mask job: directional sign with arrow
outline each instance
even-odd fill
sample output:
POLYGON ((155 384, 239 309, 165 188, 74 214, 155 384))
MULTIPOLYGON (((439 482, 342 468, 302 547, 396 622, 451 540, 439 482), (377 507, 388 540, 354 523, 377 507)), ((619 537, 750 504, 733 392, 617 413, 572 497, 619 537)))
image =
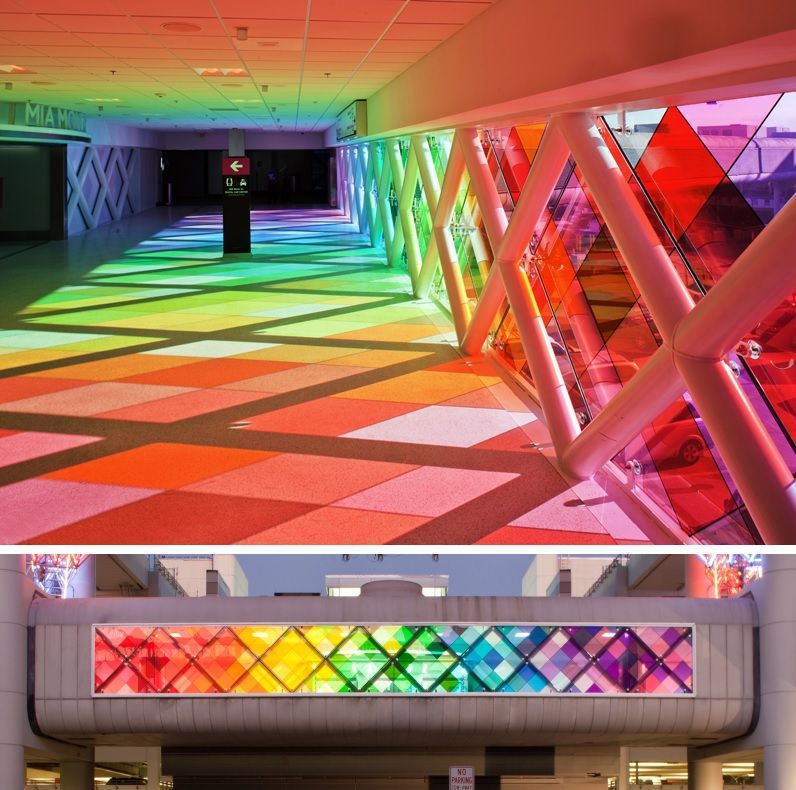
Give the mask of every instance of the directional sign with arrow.
POLYGON ((226 176, 235 175, 250 175, 250 161, 248 157, 225 157, 222 161, 222 175, 226 176))

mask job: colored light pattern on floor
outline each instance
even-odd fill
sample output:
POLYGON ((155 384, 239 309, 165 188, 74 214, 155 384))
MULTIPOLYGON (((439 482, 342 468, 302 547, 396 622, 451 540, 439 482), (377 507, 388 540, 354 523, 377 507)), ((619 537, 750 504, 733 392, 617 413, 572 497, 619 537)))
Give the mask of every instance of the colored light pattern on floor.
MULTIPOLYGON (((617 116, 599 121, 600 130, 695 301, 718 280, 796 191, 796 93, 703 104, 628 112, 623 119, 628 131, 617 132, 617 116)), ((647 361, 661 343, 655 325, 581 174, 570 159, 549 200, 530 246, 527 270, 573 405, 584 423, 589 422, 647 361)), ((687 393, 668 408, 614 460, 621 469, 632 469, 633 485, 685 532, 707 542, 759 543, 759 536, 696 408, 687 393)), ((762 350, 729 355, 746 396, 796 475, 796 368, 793 364, 796 326, 796 311, 792 297, 748 334, 747 342, 757 343, 762 350)), ((482 143, 506 212, 510 214, 529 171, 543 126, 484 130, 482 143)), ((530 377, 512 314, 506 309, 493 346, 521 374, 530 377)), ((464 183, 453 226, 483 225, 472 217, 475 201, 464 183)), ((469 235, 460 258, 468 284, 477 281, 477 254, 469 235)), ((475 237, 489 251, 489 242, 482 233, 475 237)), ((468 287, 472 299, 478 290, 468 287)))
MULTIPOLYGON (((459 357, 449 319, 433 303, 412 299, 406 271, 386 266, 384 258, 337 210, 271 211, 253 212, 253 255, 222 257, 220 216, 193 214, 144 238, 134 235, 135 219, 120 222, 119 251, 82 263, 84 275, 9 311, 20 320, 0 334, 0 408, 0 539, 7 543, 309 544, 438 543, 647 543, 655 528, 622 505, 605 518, 606 491, 570 487, 544 454, 550 438, 529 404, 486 361, 459 357)), ((47 244, 43 247, 60 277, 70 269, 47 244)))
POLYGON ((562 694, 681 695, 694 693, 692 629, 684 626, 526 625, 183 625, 150 626, 94 626, 94 695, 327 694, 508 693, 522 695, 562 694))

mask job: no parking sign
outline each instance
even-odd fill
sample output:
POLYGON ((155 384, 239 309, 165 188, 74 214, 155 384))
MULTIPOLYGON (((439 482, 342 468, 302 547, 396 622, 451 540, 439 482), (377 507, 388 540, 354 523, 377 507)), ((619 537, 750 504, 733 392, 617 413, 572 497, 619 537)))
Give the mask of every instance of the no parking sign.
POLYGON ((474 766, 449 766, 449 790, 474 790, 475 785, 474 776, 474 766))

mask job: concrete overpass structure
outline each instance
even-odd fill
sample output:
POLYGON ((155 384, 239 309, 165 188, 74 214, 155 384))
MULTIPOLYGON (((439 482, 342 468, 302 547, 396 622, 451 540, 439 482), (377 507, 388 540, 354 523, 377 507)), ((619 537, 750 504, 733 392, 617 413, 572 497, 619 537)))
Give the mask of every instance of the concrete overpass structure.
POLYGON ((791 652, 796 626, 786 603, 796 575, 794 557, 768 556, 765 575, 740 599, 634 598, 552 599, 516 598, 422 598, 411 585, 388 583, 358 598, 164 599, 36 599, 18 557, 4 557, 2 575, 4 675, 3 786, 22 787, 25 761, 39 754, 61 755, 64 790, 89 790, 94 761, 157 750, 149 753, 153 782, 160 771, 174 777, 175 788, 264 786, 381 783, 396 787, 436 786, 450 765, 473 765, 481 781, 585 788, 605 787, 610 776, 627 788, 628 748, 676 747, 689 750, 693 788, 721 789, 721 763, 739 754, 766 763, 765 788, 789 788, 796 760, 791 652))

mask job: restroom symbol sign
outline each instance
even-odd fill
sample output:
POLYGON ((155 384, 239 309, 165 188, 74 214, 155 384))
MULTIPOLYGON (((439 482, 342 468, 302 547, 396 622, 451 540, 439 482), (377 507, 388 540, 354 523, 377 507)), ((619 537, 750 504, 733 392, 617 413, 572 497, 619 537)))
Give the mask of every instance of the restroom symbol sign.
POLYGON ((222 160, 222 176, 238 176, 250 174, 250 159, 247 157, 224 157, 222 160))
POLYGON ((474 773, 474 766, 449 766, 449 790, 474 790, 475 786, 474 773))

